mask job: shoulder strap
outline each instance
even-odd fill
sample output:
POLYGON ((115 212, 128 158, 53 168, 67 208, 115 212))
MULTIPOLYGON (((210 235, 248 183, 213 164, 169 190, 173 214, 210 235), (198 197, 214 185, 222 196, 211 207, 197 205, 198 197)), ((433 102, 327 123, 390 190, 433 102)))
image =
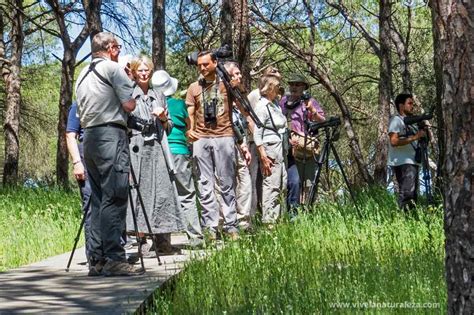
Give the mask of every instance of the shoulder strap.
POLYGON ((113 88, 112 84, 105 78, 101 75, 99 73, 95 68, 97 64, 105 60, 101 59, 99 61, 95 62, 91 62, 91 65, 90 63, 89 68, 85 75, 83 76, 81 80, 78 84, 77 87, 81 86, 80 85, 88 75, 91 71, 92 72, 104 83, 113 88))
POLYGON ((273 128, 263 127, 266 129, 268 129, 273 131, 280 137, 281 137, 280 134, 279 134, 275 124, 271 113, 268 105, 270 103, 267 103, 266 106, 271 122, 273 126, 273 128))

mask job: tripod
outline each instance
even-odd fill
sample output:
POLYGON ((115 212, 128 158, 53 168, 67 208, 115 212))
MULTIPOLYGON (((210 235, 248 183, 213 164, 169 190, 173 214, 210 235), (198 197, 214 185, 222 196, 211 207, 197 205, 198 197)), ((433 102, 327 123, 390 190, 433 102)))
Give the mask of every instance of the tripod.
POLYGON ((352 199, 357 208, 356 201, 348 180, 342 164, 333 142, 337 140, 339 136, 339 132, 337 128, 332 128, 329 126, 324 128, 325 138, 324 142, 319 158, 316 162, 317 166, 307 201, 307 207, 313 204, 317 196, 319 183, 322 169, 324 165, 328 165, 329 161, 329 154, 331 150, 338 165, 344 180, 352 199))
POLYGON ((425 137, 424 137, 419 140, 419 144, 418 144, 421 151, 422 178, 425 189, 428 204, 432 204, 433 202, 433 197, 431 185, 431 176, 429 166, 429 161, 428 148, 429 138, 425 137))
MULTIPOLYGON (((129 200, 134 224, 134 228, 137 240, 139 245, 138 248, 138 256, 140 257, 141 267, 145 270, 142 252, 141 250, 142 244, 142 239, 139 235, 136 214, 131 192, 132 189, 136 189, 137 194, 138 198, 143 214, 147 227, 148 231, 152 238, 153 246, 155 250, 158 265, 162 264, 158 254, 158 249, 156 237, 152 232, 151 226, 145 209, 143 200, 132 164, 130 162, 130 171, 132 182, 129 186, 129 200)), ((84 214, 78 231, 76 235, 75 241, 65 271, 69 272, 70 267, 82 230, 84 226, 87 215, 90 209, 91 196, 87 202, 84 206, 84 214)))

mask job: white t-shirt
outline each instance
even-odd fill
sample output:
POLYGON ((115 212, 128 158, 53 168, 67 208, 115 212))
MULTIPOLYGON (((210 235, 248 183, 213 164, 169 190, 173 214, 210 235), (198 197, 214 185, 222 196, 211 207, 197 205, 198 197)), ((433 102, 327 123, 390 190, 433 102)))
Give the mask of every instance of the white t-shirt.
MULTIPOLYGON (((414 159, 415 157, 415 149, 418 145, 417 140, 406 145, 394 147, 389 143, 388 158, 388 166, 397 166, 405 164, 410 164, 417 165, 414 159)), ((417 130, 414 126, 406 126, 403 120, 403 116, 398 115, 391 117, 389 124, 388 133, 398 133, 399 138, 403 139, 407 137, 407 133, 408 131, 411 135, 416 134, 417 130)))

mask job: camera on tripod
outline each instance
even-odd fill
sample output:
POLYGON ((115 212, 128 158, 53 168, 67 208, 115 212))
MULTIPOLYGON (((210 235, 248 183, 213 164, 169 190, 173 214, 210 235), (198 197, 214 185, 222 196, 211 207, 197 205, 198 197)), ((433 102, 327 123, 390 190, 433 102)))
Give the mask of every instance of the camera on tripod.
POLYGON ((422 129, 426 127, 426 125, 425 121, 430 120, 433 118, 433 114, 431 111, 430 113, 419 115, 415 115, 404 117, 404 121, 405 125, 410 125, 417 124, 418 128, 418 129, 422 129))
MULTIPOLYGON (((231 58, 233 55, 232 51, 228 45, 227 44, 215 49, 211 50, 212 55, 216 58, 219 59, 231 58)), ((186 63, 189 65, 197 65, 197 61, 199 52, 193 52, 186 56, 186 63)))
POLYGON ((339 117, 335 116, 336 117, 331 117, 323 122, 308 122, 307 125, 307 129, 310 134, 317 134, 319 129, 326 128, 337 127, 341 124, 341 120, 339 117))

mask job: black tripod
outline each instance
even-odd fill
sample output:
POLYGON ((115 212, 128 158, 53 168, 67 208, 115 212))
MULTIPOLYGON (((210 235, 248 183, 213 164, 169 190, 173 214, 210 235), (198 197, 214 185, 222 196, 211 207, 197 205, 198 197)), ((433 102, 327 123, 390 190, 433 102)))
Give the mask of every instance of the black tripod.
MULTIPOLYGON (((307 207, 313 204, 316 198, 318 191, 318 187, 323 166, 324 165, 328 166, 329 160, 329 154, 331 150, 338 165, 344 180, 352 199, 357 208, 356 201, 348 180, 342 164, 333 142, 337 140, 339 136, 339 132, 336 127, 340 124, 340 120, 334 120, 331 124, 331 119, 327 122, 320 123, 320 125, 323 125, 325 136, 324 142, 319 158, 316 162, 317 166, 307 201, 307 207)), ((317 125, 315 125, 311 128, 314 134, 319 128, 322 128, 317 125)))
MULTIPOLYGON (((145 271, 145 269, 142 252, 142 239, 138 230, 137 220, 133 201, 131 193, 131 189, 136 189, 138 200, 141 206, 142 211, 147 227, 148 231, 151 236, 156 256, 158 262, 158 266, 162 264, 158 254, 158 249, 156 237, 152 232, 151 226, 145 209, 143 200, 132 164, 130 162, 130 173, 132 178, 132 182, 129 187, 129 200, 134 224, 134 228, 137 240, 139 245, 138 248, 138 257, 140 258, 141 266, 145 271)), ((84 226, 87 215, 90 210, 90 204, 91 198, 89 198, 86 204, 83 209, 84 213, 79 229, 76 236, 72 251, 69 258, 67 266, 65 270, 67 273, 69 270, 81 233, 84 226)))
POLYGON ((428 149, 429 139, 428 137, 424 137, 419 140, 418 146, 421 151, 421 158, 422 174, 422 178, 425 189, 428 204, 432 204, 433 202, 433 198, 431 182, 431 175, 429 165, 429 158, 428 149))

